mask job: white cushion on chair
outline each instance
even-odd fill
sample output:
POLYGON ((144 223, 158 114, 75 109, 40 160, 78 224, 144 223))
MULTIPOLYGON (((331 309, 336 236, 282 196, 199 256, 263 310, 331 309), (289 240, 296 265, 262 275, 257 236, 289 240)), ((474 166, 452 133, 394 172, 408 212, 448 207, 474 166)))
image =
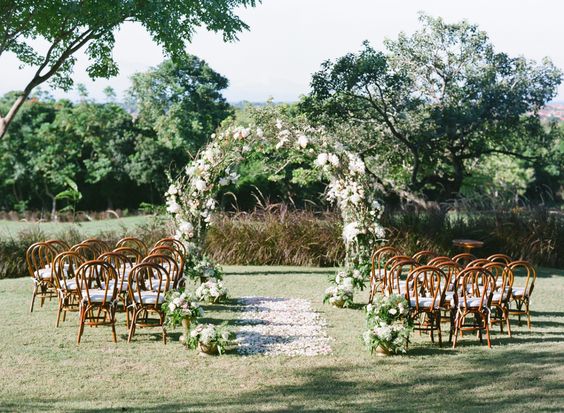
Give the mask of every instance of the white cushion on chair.
MULTIPOLYGON (((471 298, 467 298, 468 306, 470 308, 474 307, 478 307, 480 306, 481 298, 479 297, 473 297, 471 298)), ((459 304, 458 302, 459 307, 465 307, 464 297, 460 297, 459 300, 459 304)), ((453 306, 455 305, 454 300, 451 300, 451 305, 453 306)), ((486 303, 486 302, 485 298, 484 301, 484 307, 486 303)))
POLYGON ((524 287, 513 287, 512 290, 512 296, 515 297, 519 297, 528 296, 529 294, 529 289, 527 288, 526 292, 524 287))
MULTIPOLYGON (((138 293, 134 293, 134 298, 135 302, 140 303, 141 303, 141 299, 144 304, 155 304, 157 301, 157 292, 154 292, 148 291, 146 292, 142 292, 141 294, 141 298, 140 298, 138 293)), ((161 304, 164 302, 164 294, 160 293, 158 297, 158 303, 161 304)))
MULTIPOLYGON (((150 282, 151 284, 151 288, 156 290, 158 288, 159 284, 159 280, 157 279, 152 278, 150 282)), ((160 291, 165 291, 166 289, 166 285, 167 283, 165 279, 163 279, 161 286, 160 291)), ((172 282, 169 282, 169 290, 172 286, 172 282)))
MULTIPOLYGON (((501 297, 501 293, 499 292, 495 292, 492 297, 492 302, 496 302, 495 303, 499 302, 501 297)), ((508 290, 506 290, 503 295, 503 300, 507 300, 508 296, 508 290)))
POLYGON ((63 289, 69 290, 73 290, 76 289, 77 285, 77 283, 76 279, 67 279, 66 282, 62 280, 59 281, 62 288, 63 289), (65 282, 66 284, 66 289, 65 286, 65 282))
MULTIPOLYGON (((124 292, 128 290, 128 282, 126 281, 124 281, 122 285, 121 292, 124 292)), ((113 286, 115 282, 116 281, 110 281, 109 286, 110 291, 112 288, 113 290, 113 286)), ((121 282, 122 281, 118 281, 118 288, 119 286, 121 282)), ((102 283, 102 286, 105 287, 105 283, 102 283)))
MULTIPOLYGON (((93 302, 98 302, 100 303, 104 301, 104 297, 106 298, 106 302, 112 301, 112 291, 110 290, 106 292, 105 290, 101 289, 91 289, 87 292, 89 292, 90 301, 93 302)), ((87 295, 85 290, 84 289, 81 293, 83 300, 83 301, 87 301, 87 295)))
MULTIPOLYGON (((431 297, 418 297, 419 308, 430 308, 433 304, 433 298, 431 297)), ((411 297, 410 302, 410 306, 415 308, 416 304, 416 299, 411 297)), ((437 299, 434 306, 435 309, 439 308, 439 300, 437 299)))
POLYGON ((38 278, 43 279, 48 279, 52 277, 52 269, 50 268, 42 268, 40 269, 35 271, 34 273, 38 278))

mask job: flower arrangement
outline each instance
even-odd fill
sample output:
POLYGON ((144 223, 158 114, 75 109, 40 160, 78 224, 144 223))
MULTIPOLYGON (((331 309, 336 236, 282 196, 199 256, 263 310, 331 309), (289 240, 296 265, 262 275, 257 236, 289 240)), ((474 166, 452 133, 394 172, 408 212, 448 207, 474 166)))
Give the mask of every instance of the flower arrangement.
POLYGON ((198 303, 194 301, 193 297, 189 293, 182 290, 173 290, 175 291, 170 291, 165 294, 165 299, 161 308, 165 315, 165 322, 169 327, 174 328, 181 325, 183 320, 186 319, 193 320, 199 317, 203 316, 203 310, 198 303))
POLYGON ((337 285, 347 285, 352 286, 353 289, 357 288, 361 290, 365 289, 365 275, 358 269, 345 269, 338 272, 329 278, 331 282, 337 285))
POLYGON ((211 303, 217 303, 227 298, 228 290, 224 287, 223 282, 214 278, 210 278, 209 280, 201 284, 196 290, 195 294, 197 299, 201 301, 205 301, 211 303))
POLYGON ((209 258, 205 256, 201 256, 198 260, 194 255, 190 263, 186 266, 186 270, 187 274, 190 279, 200 279, 203 283, 210 279, 223 280, 223 272, 220 266, 218 265, 209 258))
POLYGON ((235 334, 227 329, 226 328, 226 323, 222 323, 219 327, 212 324, 198 324, 190 333, 190 337, 188 343, 189 347, 194 348, 198 348, 202 353, 211 354, 223 354, 228 346, 233 345, 235 338, 235 334))
POLYGON ((354 296, 352 280, 349 276, 346 278, 342 279, 342 282, 333 286, 328 287, 325 291, 323 302, 328 303, 336 307, 350 307, 353 303, 353 294, 354 296))
POLYGON ((408 304, 405 298, 396 294, 388 296, 378 296, 374 299, 373 304, 367 304, 366 311, 367 329, 363 334, 363 340, 368 349, 372 352, 376 350, 379 354, 398 353, 406 353, 409 340, 409 335, 412 330, 412 321, 409 317, 408 304))

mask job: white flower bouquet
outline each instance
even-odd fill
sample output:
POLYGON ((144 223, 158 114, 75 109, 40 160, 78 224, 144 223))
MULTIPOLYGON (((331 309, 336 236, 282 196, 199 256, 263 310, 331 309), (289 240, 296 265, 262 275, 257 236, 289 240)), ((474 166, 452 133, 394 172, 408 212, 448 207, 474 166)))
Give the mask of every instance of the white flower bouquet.
POLYGON ((409 336, 412 330, 412 321, 409 316, 408 305, 407 301, 404 297, 395 294, 388 296, 376 296, 372 304, 367 304, 366 311, 367 329, 363 334, 363 340, 368 349, 372 352, 376 351, 383 354, 394 353, 406 353, 409 340, 409 336))
POLYGON ((337 285, 352 285, 352 289, 357 288, 361 290, 365 289, 365 284, 366 278, 362 271, 356 268, 354 269, 348 269, 339 271, 333 276, 330 279, 331 282, 337 285))
POLYGON ((195 294, 197 299, 201 301, 205 301, 211 303, 217 303, 222 301, 226 299, 228 291, 224 286, 222 281, 218 280, 214 278, 210 278, 209 280, 201 284, 196 290, 195 294))
POLYGON ((182 290, 173 290, 175 291, 170 291, 165 294, 165 300, 163 303, 161 308, 165 315, 165 322, 169 327, 174 328, 182 324, 183 319, 195 320, 198 317, 203 316, 203 310, 197 302, 196 303, 191 294, 182 290))
POLYGON ((353 291, 352 280, 349 278, 345 278, 341 284, 337 284, 326 289, 323 301, 324 303, 328 303, 336 307, 350 307, 353 303, 353 291))
POLYGON ((202 353, 211 354, 223 354, 226 350, 226 348, 234 343, 235 338, 235 334, 227 329, 226 328, 226 323, 222 323, 219 327, 212 324, 198 324, 190 333, 190 337, 188 343, 189 347, 194 348, 198 348, 202 353))
POLYGON ((210 279, 223 280, 223 272, 220 266, 219 266, 209 258, 205 256, 203 256, 198 259, 193 259, 186 267, 186 273, 190 279, 195 279, 199 278, 203 283, 210 279))

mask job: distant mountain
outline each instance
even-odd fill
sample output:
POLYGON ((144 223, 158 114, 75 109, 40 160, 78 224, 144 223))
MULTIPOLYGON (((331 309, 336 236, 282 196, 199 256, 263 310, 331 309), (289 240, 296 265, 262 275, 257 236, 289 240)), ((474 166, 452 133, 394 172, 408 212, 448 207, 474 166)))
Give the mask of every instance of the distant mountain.
POLYGON ((564 102, 552 102, 546 106, 538 112, 541 118, 546 120, 553 119, 564 121, 564 102))

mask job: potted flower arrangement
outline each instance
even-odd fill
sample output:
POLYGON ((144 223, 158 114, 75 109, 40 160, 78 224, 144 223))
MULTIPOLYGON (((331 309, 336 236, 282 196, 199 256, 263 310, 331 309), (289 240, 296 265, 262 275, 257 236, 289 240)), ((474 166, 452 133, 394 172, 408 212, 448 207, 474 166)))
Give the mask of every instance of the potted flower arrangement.
POLYGON ((367 329, 363 335, 363 340, 367 348, 379 355, 385 355, 401 353, 406 353, 409 340, 409 335, 412 331, 413 323, 409 316, 408 304, 405 298, 396 294, 386 296, 376 296, 372 304, 367 304, 366 311, 367 329))
POLYGON ((198 348, 201 354, 206 354, 210 355, 223 354, 229 345, 233 344, 235 338, 235 334, 227 329, 226 328, 226 323, 222 323, 219 327, 212 324, 199 324, 190 332, 189 345, 192 348, 198 348))
POLYGON ((330 282, 339 285, 343 284, 352 285, 353 290, 357 288, 361 290, 365 289, 365 277, 361 270, 349 268, 349 269, 338 271, 337 273, 330 277, 330 282))
POLYGON ((166 292, 164 301, 161 308, 165 315, 165 324, 171 328, 175 328, 181 324, 183 328, 183 334, 180 338, 180 342, 187 343, 190 325, 193 320, 203 315, 203 310, 198 303, 194 301, 192 295, 182 289, 166 292))
POLYGON ((206 256, 201 256, 201 258, 193 261, 191 265, 187 265, 187 271, 189 278, 194 279, 200 278, 201 283, 204 283, 213 278, 213 279, 222 280, 223 278, 223 272, 220 266, 219 266, 206 256))
POLYGON ((224 287, 223 282, 214 278, 210 278, 210 279, 199 286, 196 290, 195 294, 197 299, 201 301, 205 301, 209 303, 219 303, 227 298, 227 289, 224 287))
POLYGON ((340 282, 333 286, 328 287, 325 291, 323 302, 328 303, 336 307, 342 308, 343 307, 350 307, 353 303, 353 281, 351 277, 346 277, 338 280, 340 282))

